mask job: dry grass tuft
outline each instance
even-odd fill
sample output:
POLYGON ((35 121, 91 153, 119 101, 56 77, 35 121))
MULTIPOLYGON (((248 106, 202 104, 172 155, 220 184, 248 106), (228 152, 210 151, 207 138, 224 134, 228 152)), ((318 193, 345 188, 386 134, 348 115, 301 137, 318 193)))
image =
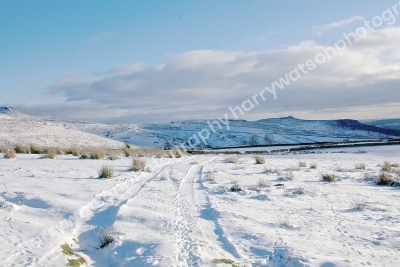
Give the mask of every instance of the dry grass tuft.
POLYGON ((266 174, 275 174, 280 175, 282 174, 278 167, 277 167, 274 169, 273 169, 269 167, 265 166, 264 169, 266 172, 266 174))
POLYGON ((243 190, 242 186, 237 182, 239 181, 235 181, 233 185, 230 187, 230 191, 233 192, 242 192, 243 190))
POLYGON ((16 157, 16 151, 15 153, 14 149, 7 149, 9 150, 5 151, 4 156, 5 159, 15 159, 16 157))
POLYGON ((321 174, 322 180, 326 182, 329 182, 330 183, 335 181, 336 179, 335 174, 321 174))
POLYGON ((186 151, 182 150, 168 150, 149 148, 141 148, 137 149, 131 149, 131 155, 134 155, 138 157, 154 156, 160 158, 179 158, 184 156, 187 155, 186 151))
POLYGON ((132 150, 129 148, 125 147, 124 149, 123 147, 123 153, 124 153, 126 157, 130 157, 132 154, 132 150))
POLYGON ((339 166, 338 165, 335 169, 335 172, 348 172, 349 170, 347 168, 339 166))
POLYGON ((300 168, 305 167, 307 167, 307 163, 303 161, 299 161, 298 163, 298 167, 300 168))
POLYGON ((80 159, 89 159, 90 157, 88 152, 86 151, 81 151, 80 159))
POLYGON ((382 166, 381 168, 382 172, 391 172, 392 170, 392 166, 390 162, 386 161, 385 161, 382 166))
POLYGON ((65 149, 64 149, 60 147, 46 147, 42 149, 43 153, 55 153, 57 155, 61 155, 65 154, 65 149))
POLYGON ((235 156, 231 156, 227 158, 226 157, 226 161, 229 163, 237 164, 239 160, 239 158, 235 156))
POLYGON ((33 144, 31 144, 30 147, 30 153, 33 154, 42 154, 43 152, 43 148, 37 145, 33 144))
POLYGON ((113 160, 118 160, 118 154, 114 152, 110 152, 109 154, 108 152, 108 156, 110 160, 115 161, 113 160))
POLYGON ((136 172, 141 171, 146 171, 146 161, 145 159, 135 158, 134 160, 133 158, 131 170, 136 172))
POLYGON ((106 151, 102 149, 95 149, 97 150, 93 150, 90 154, 90 159, 100 160, 105 158, 104 157, 106 156, 106 151))
POLYGON ((265 162, 266 162, 264 157, 260 156, 255 156, 254 158, 256 162, 256 164, 265 164, 265 162))
POLYGON ((316 196, 317 192, 317 191, 314 187, 308 186, 298 186, 293 190, 293 194, 298 195, 306 195, 304 194, 311 196, 316 196))
POLYGON ((289 229, 300 229, 300 227, 292 222, 290 218, 287 216, 278 216, 276 220, 279 227, 289 229))
POLYGON ((54 147, 56 148, 52 148, 56 151, 57 155, 64 155, 65 153, 65 149, 60 147, 54 147))
POLYGON ((98 171, 99 177, 100 178, 105 178, 103 179, 112 178, 114 173, 113 170, 113 169, 106 165, 105 165, 98 171))
POLYGON ((299 171, 302 169, 300 167, 296 165, 297 166, 293 166, 293 165, 289 168, 293 171, 299 171))
POLYGON ((47 150, 47 152, 44 156, 44 158, 49 159, 55 159, 57 154, 55 150, 47 150))
POLYGON ((76 147, 71 147, 73 148, 66 149, 65 153, 68 154, 70 154, 74 156, 80 156, 82 152, 82 150, 81 149, 76 147))
POLYGON ((260 187, 271 187, 271 184, 263 178, 259 178, 257 186, 260 187))
POLYGON ((30 152, 30 146, 23 145, 21 144, 17 144, 14 148, 15 152, 21 154, 29 154, 30 152))
POLYGON ((352 208, 360 210, 364 210, 366 206, 366 199, 362 198, 356 198, 352 200, 351 203, 352 208))
POLYGON ((375 181, 378 186, 379 185, 385 186, 390 184, 392 179, 391 175, 383 171, 375 178, 375 181))
POLYGON ((0 145, 0 153, 3 152, 4 153, 8 150, 13 149, 13 148, 8 146, 4 146, 0 145))
POLYGON ((215 176, 213 172, 207 172, 205 175, 205 181, 211 182, 215 182, 215 176))
POLYGON ((219 185, 216 190, 215 192, 217 192, 223 194, 227 192, 228 192, 228 185, 226 184, 221 184, 223 185, 219 185))
POLYGON ((311 163, 310 166, 311 169, 317 169, 318 168, 318 164, 316 163, 311 163))
POLYGON ((356 164, 355 168, 359 170, 365 170, 366 168, 366 164, 362 163, 358 163, 360 164, 356 164))
POLYGON ((102 249, 106 247, 110 244, 114 242, 116 239, 116 234, 110 230, 105 229, 101 229, 99 233, 95 234, 97 235, 97 243, 96 249, 102 249))

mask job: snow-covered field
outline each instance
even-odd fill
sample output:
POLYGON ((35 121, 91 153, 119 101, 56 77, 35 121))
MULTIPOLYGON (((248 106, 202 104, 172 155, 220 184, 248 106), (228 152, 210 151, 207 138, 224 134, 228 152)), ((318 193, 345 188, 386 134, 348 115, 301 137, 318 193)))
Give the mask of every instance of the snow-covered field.
POLYGON ((267 160, 265 165, 256 165, 253 156, 239 156, 239 163, 227 163, 225 155, 187 156, 175 159, 146 158, 152 173, 129 171, 132 159, 121 156, 120 160, 82 160, 70 155, 59 156, 54 160, 42 159, 40 155, 17 155, 17 159, 0 159, 0 202, 1 208, 0 235, 0 266, 65 266, 68 259, 78 259, 76 255, 67 256, 61 252, 60 246, 65 243, 70 244, 75 252, 86 259, 88 266, 308 266, 400 266, 400 191, 397 187, 378 186, 372 181, 365 180, 365 176, 374 177, 378 175, 384 161, 400 163, 400 146, 385 147, 362 148, 366 153, 359 152, 360 148, 346 149, 347 153, 334 153, 340 150, 325 150, 312 154, 263 156, 267 160), (97 172, 105 163, 114 169, 114 178, 99 180, 97 172), (114 242, 102 249, 95 249, 99 246, 98 237, 105 233, 114 238, 114 242), (320 173, 336 173, 336 181, 332 183, 322 182, 320 173), (229 192, 235 184, 242 188, 242 192, 229 192), (366 170, 355 169, 355 164, 366 164, 366 170), (299 161, 307 162, 306 167, 296 167, 299 161), (311 163, 317 163, 317 169, 310 168, 311 163), (232 264, 216 263, 232 260, 232 264), (272 171, 267 175, 265 166, 272 171), (364 209, 354 208, 364 204, 364 209))

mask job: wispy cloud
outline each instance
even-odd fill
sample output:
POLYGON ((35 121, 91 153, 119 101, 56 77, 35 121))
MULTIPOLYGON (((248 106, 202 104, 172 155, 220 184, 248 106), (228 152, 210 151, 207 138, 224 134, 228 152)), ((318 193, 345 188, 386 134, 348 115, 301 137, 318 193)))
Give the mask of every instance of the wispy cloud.
POLYGON ((314 30, 321 31, 325 31, 330 29, 343 27, 356 21, 360 21, 364 19, 364 17, 360 16, 354 16, 349 18, 337 21, 327 24, 314 26, 314 30))
POLYGON ((109 38, 114 36, 115 34, 113 32, 109 31, 105 31, 99 34, 94 35, 88 38, 85 43, 88 44, 101 42, 101 41, 109 38))
POLYGON ((245 42, 262 43, 267 41, 271 39, 275 34, 275 32, 273 31, 269 31, 268 33, 261 35, 254 36, 250 36, 245 39, 245 42))

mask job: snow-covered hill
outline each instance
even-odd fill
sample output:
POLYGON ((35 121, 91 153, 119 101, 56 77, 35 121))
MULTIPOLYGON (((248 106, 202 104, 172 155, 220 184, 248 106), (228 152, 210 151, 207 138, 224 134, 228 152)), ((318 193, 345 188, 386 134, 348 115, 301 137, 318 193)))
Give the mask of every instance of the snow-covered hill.
POLYGON ((373 125, 382 128, 388 129, 399 130, 400 132, 400 119, 383 119, 379 120, 370 120, 363 122, 366 124, 373 125))
POLYGON ((63 127, 49 123, 44 119, 29 116, 21 113, 11 108, 3 108, 0 108, 0 145, 31 144, 35 144, 43 146, 72 147, 70 146, 86 147, 122 148, 124 144, 118 141, 106 138, 90 133, 63 127))
MULTIPOLYGON (((178 121, 165 124, 141 124, 109 125, 97 123, 42 118, 25 115, 11 108, 1 108, 0 112, 13 119, 18 123, 27 123, 43 129, 53 129, 64 130, 73 131, 79 131, 100 136, 104 138, 120 141, 127 141, 132 144, 138 146, 163 148, 166 141, 170 141, 174 147, 186 146, 220 148, 227 147, 246 146, 257 143, 263 145, 267 143, 274 144, 290 144, 349 140, 384 139, 400 136, 400 131, 382 128, 371 125, 364 124, 354 120, 303 120, 292 117, 265 119, 257 121, 233 120, 220 119, 216 120, 196 120, 178 121)), ((0 124, 8 120, 0 118, 0 124)), ((18 136, 18 130, 11 134, 18 136)), ((18 139, 26 138, 26 134, 18 139)))

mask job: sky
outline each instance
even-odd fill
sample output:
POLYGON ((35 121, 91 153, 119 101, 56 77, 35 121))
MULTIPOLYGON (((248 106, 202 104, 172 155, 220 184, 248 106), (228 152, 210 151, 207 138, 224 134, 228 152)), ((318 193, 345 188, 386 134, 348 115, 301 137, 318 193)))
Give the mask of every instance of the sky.
POLYGON ((367 119, 399 117, 400 107, 400 1, 379 0, 353 1, 246 1, 242 0, 232 1, 152 1, 77 1, 73 0, 51 1, 10 1, 0 0, 0 106, 11 106, 24 113, 37 116, 108 123, 159 123, 179 120, 224 118, 255 120, 273 117, 291 116, 307 119, 336 119, 340 118, 367 119), (347 41, 343 34, 350 35, 347 41))

